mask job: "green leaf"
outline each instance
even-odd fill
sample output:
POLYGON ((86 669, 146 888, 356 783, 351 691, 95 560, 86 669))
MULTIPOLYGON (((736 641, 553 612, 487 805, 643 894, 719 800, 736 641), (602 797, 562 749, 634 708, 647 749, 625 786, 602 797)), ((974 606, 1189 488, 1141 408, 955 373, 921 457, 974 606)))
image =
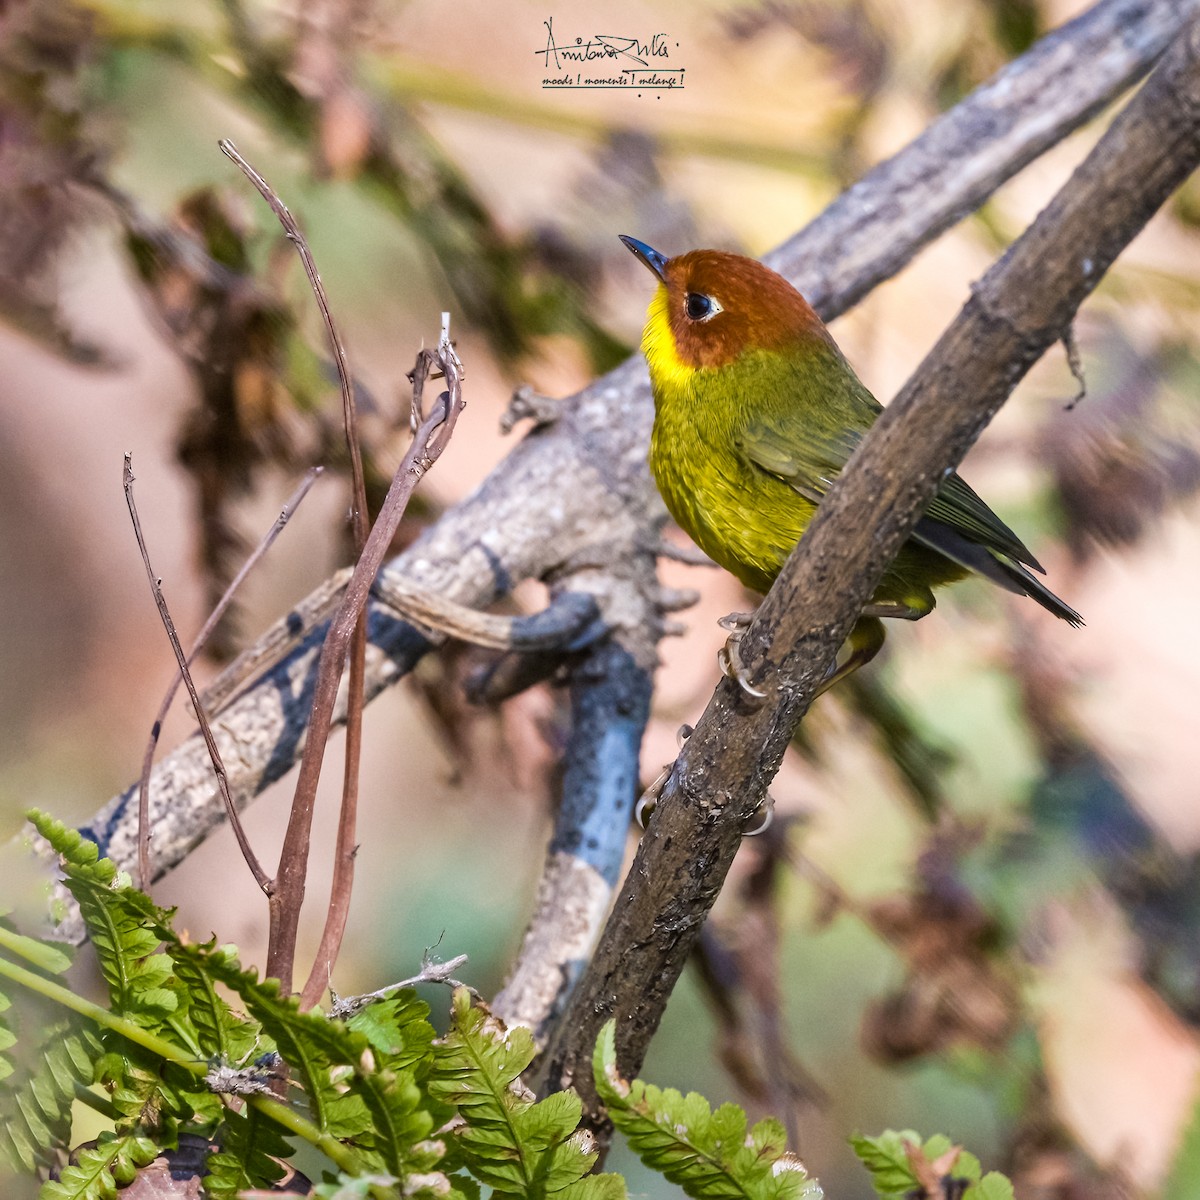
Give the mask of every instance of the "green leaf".
POLYGON ((560 1200, 627 1200, 628 1193, 625 1182, 619 1175, 609 1173, 585 1177, 556 1193, 560 1200))
POLYGON ((411 1174, 426 1171, 445 1155, 444 1143, 426 1141, 434 1126, 433 1116, 420 1108, 422 1097, 411 1072, 361 1072, 352 1084, 362 1096, 372 1121, 371 1146, 387 1171, 404 1180, 411 1174))
POLYGON ((110 860, 99 858, 97 847, 74 830, 36 810, 26 815, 60 857, 65 885, 77 901, 109 991, 113 1011, 155 1032, 162 1032, 167 1019, 186 1008, 186 993, 173 977, 173 965, 168 955, 155 953, 162 940, 161 930, 170 926, 173 913, 156 908, 148 897, 130 885, 110 860))
MULTIPOLYGON (((935 1135, 924 1141, 915 1131, 888 1131, 874 1138, 857 1135, 849 1139, 854 1151, 871 1173, 873 1186, 882 1200, 905 1200, 912 1193, 920 1190, 920 1184, 909 1154, 922 1156, 930 1164, 952 1151, 953 1143, 944 1135, 935 1135)), ((981 1167, 978 1158, 967 1151, 959 1150, 948 1173, 952 1178, 970 1183, 964 1194, 964 1200, 1013 1200, 1012 1186, 1005 1176, 993 1171, 981 1180, 981 1167)))
POLYGON ((152 1162, 159 1154, 157 1146, 147 1138, 130 1135, 118 1136, 107 1133, 100 1135, 96 1145, 80 1152, 76 1162, 64 1168, 60 1180, 45 1183, 39 1193, 39 1200, 115 1200, 119 1183, 128 1183, 139 1168, 152 1162))
POLYGON ((337 1085, 331 1071, 337 1065, 359 1066, 369 1046, 365 1037, 317 1012, 300 1013, 296 998, 281 996, 277 979, 260 980, 253 969, 243 969, 235 958, 222 951, 214 951, 198 946, 178 946, 176 954, 192 958, 217 980, 237 993, 274 1044, 308 1097, 311 1119, 323 1132, 339 1138, 351 1138, 366 1131, 370 1124, 363 1098, 337 1085))
POLYGON ((168 945, 177 978, 188 994, 190 1021, 196 1032, 200 1055, 240 1067, 256 1051, 261 1051, 260 1028, 257 1023, 236 1015, 216 989, 216 982, 207 964, 218 956, 236 963, 236 950, 232 947, 215 948, 215 941, 200 946, 201 956, 182 952, 180 943, 176 940, 168 945))
POLYGON ((94 1064, 102 1054, 101 1044, 94 1034, 76 1017, 47 1021, 41 1027, 42 1045, 27 1056, 28 1064, 12 1075, 0 1091, 0 1153, 14 1169, 30 1173, 47 1170, 67 1150, 71 1129, 71 1111, 76 1083, 91 1084, 94 1064))
POLYGON ((428 1019, 430 1007, 418 997, 414 989, 406 988, 385 999, 371 1003, 346 1022, 349 1028, 366 1037, 380 1064, 393 1070, 412 1069, 421 1079, 433 1063, 433 1043, 436 1033, 428 1019))
POLYGON ((808 1176, 800 1160, 786 1151, 777 1121, 762 1121, 747 1135, 745 1113, 735 1105, 725 1104, 713 1112, 706 1100, 695 1092, 684 1096, 674 1089, 661 1089, 640 1080, 628 1081, 621 1076, 616 1064, 615 1023, 610 1020, 600 1032, 593 1058, 593 1074, 598 1092, 616 1128, 624 1134, 631 1148, 645 1164, 681 1186, 687 1195, 708 1200, 735 1200, 742 1197, 767 1200, 819 1200, 823 1194, 819 1185, 808 1176))
POLYGON ((998 1172, 990 1172, 966 1190, 963 1200, 1015 1200, 1014 1190, 1011 1181, 1004 1175, 998 1172))
POLYGON ((50 974, 61 974, 69 968, 73 960, 71 948, 62 943, 50 943, 20 934, 11 928, 7 922, 0 922, 0 945, 9 952, 23 958, 38 970, 50 974))
POLYGON ((372 1189, 391 1187, 400 1181, 391 1176, 382 1174, 351 1176, 341 1173, 336 1179, 316 1186, 313 1195, 321 1200, 370 1200, 373 1194, 372 1189))
POLYGON ((919 1146, 923 1143, 920 1135, 911 1130, 897 1131, 888 1130, 873 1139, 862 1135, 854 1135, 848 1140, 854 1152, 871 1174, 873 1186, 878 1194, 886 1199, 899 1196, 918 1187, 918 1182, 909 1161, 905 1148, 906 1143, 919 1146))
POLYGON ((209 1172, 204 1181, 206 1193, 215 1200, 233 1200, 244 1191, 252 1189, 268 1189, 286 1174, 283 1166, 276 1160, 289 1158, 293 1150, 285 1138, 283 1128, 253 1107, 247 1106, 242 1113, 226 1110, 222 1149, 206 1159, 209 1172))
MULTIPOLYGON (((588 1135, 576 1132, 582 1104, 574 1093, 557 1093, 537 1103, 518 1078, 533 1058, 534 1048, 531 1032, 522 1027, 509 1030, 483 1006, 474 1006, 466 989, 457 989, 452 1001, 452 1030, 435 1046, 435 1064, 428 1088, 435 1097, 457 1106, 466 1126, 457 1133, 458 1145, 473 1175, 501 1196, 519 1196, 537 1200, 549 1196, 561 1196, 581 1181, 597 1158, 588 1135)), ((591 1185, 611 1189, 612 1183, 591 1185)))

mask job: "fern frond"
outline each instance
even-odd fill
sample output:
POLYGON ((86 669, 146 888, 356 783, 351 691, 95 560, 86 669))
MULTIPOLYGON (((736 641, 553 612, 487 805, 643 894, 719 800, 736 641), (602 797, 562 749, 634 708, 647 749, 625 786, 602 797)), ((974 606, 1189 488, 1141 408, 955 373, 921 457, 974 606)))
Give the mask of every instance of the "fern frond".
POLYGON ((26 816, 60 857, 65 885, 77 901, 109 991, 113 1011, 157 1032, 186 1002, 186 992, 175 982, 171 960, 166 954, 155 953, 162 940, 159 929, 170 926, 173 912, 159 909, 124 876, 110 860, 100 858, 97 847, 74 830, 36 810, 26 816))
POLYGON ((371 1200, 379 1193, 374 1189, 386 1189, 400 1182, 392 1176, 381 1174, 375 1174, 352 1176, 341 1172, 336 1179, 317 1185, 312 1193, 319 1200, 371 1200))
POLYGON ((0 1082, 13 1074, 15 1067, 12 1061, 4 1053, 12 1048, 17 1042, 16 1034, 11 1027, 5 1014, 11 1009, 11 1001, 6 994, 0 992, 0 1082))
POLYGON ((799 1159, 786 1150, 786 1139, 780 1123, 771 1119, 760 1121, 748 1132, 746 1114, 736 1105, 725 1104, 713 1111, 706 1100, 696 1092, 684 1096, 674 1089, 661 1089, 640 1080, 627 1081, 617 1071, 614 1021, 603 1027, 593 1057, 593 1070, 597 1092, 607 1107, 614 1126, 624 1134, 631 1148, 648 1167, 657 1171, 699 1200, 820 1200, 824 1192, 809 1176, 799 1159))
POLYGON ((538 1103, 519 1082, 519 1074, 529 1065, 535 1051, 531 1033, 522 1026, 508 1030, 482 1006, 473 1006, 468 991, 457 989, 452 1000, 452 1030, 435 1047, 435 1067, 428 1086, 434 1096, 457 1106, 465 1124, 456 1138, 472 1174, 495 1190, 495 1195, 529 1197, 533 1200, 574 1190, 574 1196, 609 1194, 614 1184, 588 1182, 583 1192, 577 1187, 597 1157, 589 1136, 576 1132, 582 1105, 575 1093, 559 1092, 538 1103))
POLYGON ((132 1182, 138 1169, 150 1163, 158 1156, 159 1150, 152 1140, 141 1136, 101 1134, 96 1144, 80 1152, 76 1162, 64 1168, 60 1180, 47 1182, 39 1192, 39 1200, 116 1200, 118 1187, 132 1182))
POLYGON ((876 1138, 854 1135, 849 1141, 857 1156, 871 1174, 873 1187, 881 1200, 904 1200, 911 1195, 925 1195, 936 1182, 940 1194, 944 1178, 968 1184, 961 1193, 964 1200, 1013 1200, 1012 1183, 998 1171, 984 1175, 977 1156, 954 1146, 945 1135, 935 1135, 923 1141, 920 1135, 910 1130, 899 1131, 887 1130, 876 1138))
POLYGON ((357 1138, 356 1143, 372 1150, 383 1169, 406 1181, 410 1175, 429 1172, 445 1155, 445 1144, 439 1140, 428 1140, 434 1128, 434 1119, 422 1105, 422 1095, 410 1071, 361 1071, 351 1085, 362 1097, 371 1118, 370 1138, 357 1138))
POLYGON ((366 1037, 315 1012, 301 1013, 296 998, 281 996, 277 979, 260 980, 255 970, 244 968, 230 955, 196 946, 179 946, 177 954, 195 959, 196 963, 239 996, 249 1012, 273 1042, 307 1096, 313 1122, 322 1132, 345 1140, 368 1130, 370 1123, 363 1097, 336 1084, 331 1073, 335 1066, 358 1067, 369 1049, 366 1037))
POLYGON ((43 1042, 28 1058, 28 1064, 13 1075, 0 1092, 0 1154, 16 1170, 33 1173, 55 1164, 68 1148, 71 1126, 71 1112, 76 1083, 87 1085, 92 1082, 94 1065, 103 1052, 99 1040, 82 1022, 73 1017, 46 1023, 41 1030, 43 1042))
POLYGON ((216 947, 214 942, 201 944, 196 955, 184 952, 182 942, 174 935, 167 941, 168 953, 173 961, 176 978, 187 992, 189 999, 188 1015, 197 1035, 199 1050, 202 1056, 240 1067, 253 1053, 262 1053, 274 1048, 262 1044, 260 1025, 235 1013, 216 989, 216 982, 209 965, 217 957, 236 962, 236 950, 232 947, 216 947))
POLYGON ((379 1064, 393 1070, 411 1069, 419 1080, 423 1078, 433 1063, 436 1032, 429 1021, 429 1006, 417 996, 415 989, 405 988, 385 999, 373 1002, 362 1009, 346 1022, 350 1029, 366 1037, 379 1064))
POLYGON ((232 1200, 248 1189, 268 1189, 285 1175, 285 1169, 278 1160, 291 1157, 292 1148, 285 1138, 282 1128, 255 1108, 247 1106, 243 1113, 226 1110, 221 1150, 207 1158, 208 1175, 204 1181, 206 1193, 215 1200, 232 1200))

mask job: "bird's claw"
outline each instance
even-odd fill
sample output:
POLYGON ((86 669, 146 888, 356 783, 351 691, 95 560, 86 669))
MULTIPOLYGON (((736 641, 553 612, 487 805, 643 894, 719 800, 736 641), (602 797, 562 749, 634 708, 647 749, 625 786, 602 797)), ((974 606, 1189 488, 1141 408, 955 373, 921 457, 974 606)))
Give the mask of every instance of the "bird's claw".
POLYGON ((674 764, 666 764, 653 782, 646 789, 636 803, 634 813, 634 820, 643 831, 648 827, 649 821, 657 805, 663 789, 674 764))
POLYGON ((775 812, 774 798, 768 793, 748 822, 741 836, 746 837, 758 836, 764 833, 773 824, 775 812))
POLYGON ((718 619, 717 623, 719 627, 733 634, 743 634, 751 623, 755 614, 743 612, 732 612, 718 619))
POLYGON ((730 630, 730 634, 725 644, 717 653, 718 663, 723 674, 736 682, 746 697, 755 704, 760 704, 767 696, 766 692, 755 687, 748 680, 744 666, 740 659, 739 646, 753 614, 733 613, 717 622, 721 627, 730 630))

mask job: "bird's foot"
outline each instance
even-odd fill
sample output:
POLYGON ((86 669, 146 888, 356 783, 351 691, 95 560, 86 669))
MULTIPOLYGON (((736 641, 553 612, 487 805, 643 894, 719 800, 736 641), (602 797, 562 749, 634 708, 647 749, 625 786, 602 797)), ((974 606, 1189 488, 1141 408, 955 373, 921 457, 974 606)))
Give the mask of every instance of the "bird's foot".
MULTIPOLYGON (((656 778, 643 793, 635 805, 634 816, 639 827, 645 830, 656 807, 664 786, 675 764, 670 762, 664 766, 656 778)), ((677 746, 681 747, 694 731, 692 725, 682 724, 677 731, 677 746)))
POLYGON ((733 634, 744 634, 751 623, 755 614, 751 612, 733 612, 717 620, 718 626, 733 634))
POLYGON ((749 837, 761 835, 774 823, 775 805, 774 798, 768 793, 743 830, 742 837, 749 837))
POLYGON ((652 783, 646 789, 636 803, 634 813, 635 820, 640 829, 646 830, 674 764, 664 765, 662 770, 652 783))
POLYGON ((749 701, 758 706, 766 697, 767 693, 753 686, 749 681, 745 668, 740 659, 740 643, 753 618, 754 613, 731 613, 717 621, 720 627, 729 631, 729 637, 724 645, 718 652, 718 663, 723 674, 736 682, 749 701))

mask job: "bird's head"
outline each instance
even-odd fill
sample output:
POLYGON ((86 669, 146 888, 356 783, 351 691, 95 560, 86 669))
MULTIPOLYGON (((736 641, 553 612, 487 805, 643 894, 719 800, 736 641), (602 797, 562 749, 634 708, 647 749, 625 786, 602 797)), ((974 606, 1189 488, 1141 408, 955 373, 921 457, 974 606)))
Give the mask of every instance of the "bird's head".
POLYGON ((794 350, 815 345, 833 347, 832 338, 807 301, 785 278, 756 260, 723 251, 703 249, 668 258, 639 240, 620 234, 625 245, 660 281, 649 310, 642 344, 653 374, 661 378, 702 368, 718 368, 730 364, 748 350, 794 350))

